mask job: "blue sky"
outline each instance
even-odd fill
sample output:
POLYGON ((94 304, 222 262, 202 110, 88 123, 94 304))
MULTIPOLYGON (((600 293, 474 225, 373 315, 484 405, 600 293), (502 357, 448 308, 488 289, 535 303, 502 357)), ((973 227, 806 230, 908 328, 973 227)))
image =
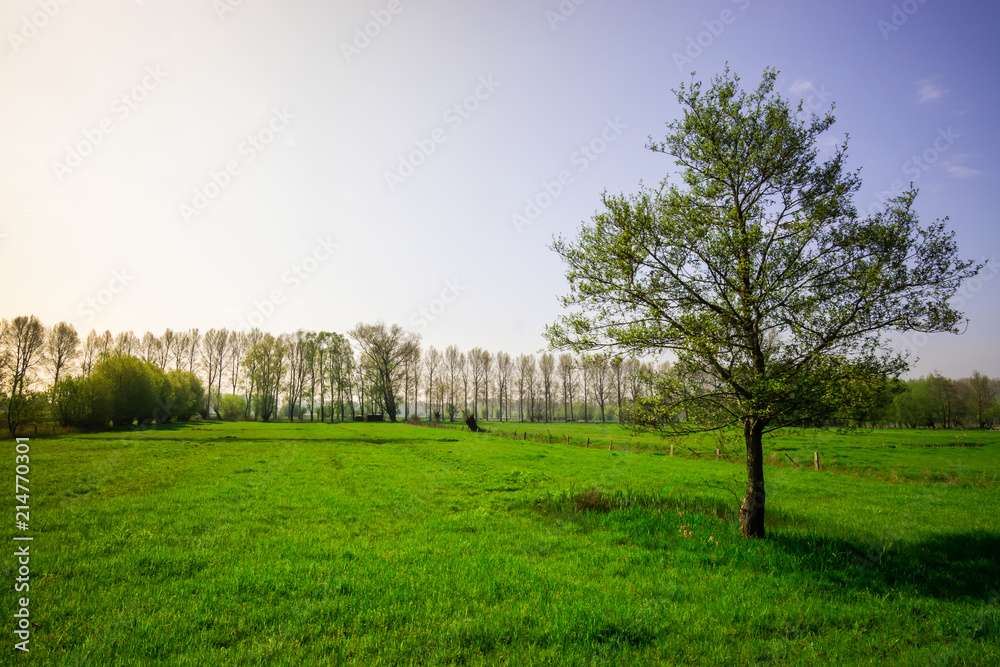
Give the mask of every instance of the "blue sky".
MULTIPOLYGON (((670 159, 644 148, 680 113, 673 90, 693 72, 706 81, 728 64, 753 88, 765 66, 777 68, 781 92, 820 112, 836 104, 831 143, 850 135, 849 165, 863 171, 859 207, 866 209, 912 180, 921 190, 917 207, 925 223, 948 215, 964 257, 996 263, 998 194, 996 121, 1000 8, 982 3, 906 2, 603 2, 598 0, 510 2, 200 0, 6 1, 0 11, 0 282, 0 318, 34 312, 48 325, 65 319, 81 330, 149 330, 257 326, 275 333, 299 328, 345 332, 360 321, 387 320, 421 333, 425 345, 530 352, 543 348, 542 330, 560 314, 556 298, 566 290, 562 264, 548 246, 554 234, 570 235, 598 209, 601 191, 630 192, 672 174, 670 159)), ((964 376, 976 369, 1000 377, 1000 279, 989 269, 960 299, 970 322, 964 336, 912 336, 898 341, 921 357, 911 372, 964 376)))

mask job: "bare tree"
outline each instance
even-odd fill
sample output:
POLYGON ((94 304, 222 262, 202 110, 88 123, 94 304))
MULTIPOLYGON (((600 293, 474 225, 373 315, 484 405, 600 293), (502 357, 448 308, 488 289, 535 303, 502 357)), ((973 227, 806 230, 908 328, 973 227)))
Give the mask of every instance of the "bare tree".
POLYGON ((448 411, 450 421, 454 421, 456 410, 456 396, 458 379, 461 373, 461 368, 464 363, 464 358, 456 345, 449 345, 445 351, 445 364, 448 377, 448 395, 449 407, 448 411))
POLYGON ((498 352, 495 357, 496 361, 496 371, 500 420, 504 421, 504 409, 506 405, 509 412, 509 403, 505 402, 509 391, 509 385, 513 364, 510 355, 505 352, 498 352))
POLYGON ((617 356, 610 361, 610 368, 613 384, 615 389, 616 407, 616 417, 620 422, 623 407, 623 403, 625 376, 625 363, 621 357, 617 356))
POLYGON ((0 323, 0 360, 3 364, 4 385, 2 389, 7 399, 7 424, 9 432, 14 436, 18 428, 34 418, 32 400, 29 392, 34 380, 34 368, 42 361, 46 337, 44 327, 35 316, 19 316, 10 321, 0 323))
POLYGON ((479 415, 478 409, 480 392, 482 387, 484 371, 483 366, 484 362, 483 358, 485 351, 477 347, 470 350, 467 357, 472 383, 473 390, 472 397, 472 414, 478 417, 479 415))
POLYGON ((160 339, 159 358, 158 364, 162 369, 166 370, 169 362, 173 356, 177 342, 177 337, 171 328, 167 328, 164 332, 160 339))
POLYGON ((161 344, 160 339, 151 332, 147 331, 143 336, 140 342, 140 349, 142 359, 147 362, 159 365, 161 358, 160 349, 161 351, 161 344))
POLYGON ((464 401, 463 416, 469 413, 469 386, 471 371, 471 365, 468 357, 464 352, 460 356, 460 373, 462 380, 464 401))
POLYGON ((207 331, 201 342, 202 352, 207 374, 207 383, 206 402, 203 412, 203 417, 207 417, 210 409, 213 404, 213 388, 218 386, 218 397, 215 401, 216 418, 220 418, 218 407, 218 400, 221 400, 223 369, 227 359, 227 353, 229 349, 229 332, 224 329, 211 329, 207 331))
POLYGON ((48 332, 46 339, 45 354, 46 360, 50 368, 53 381, 52 386, 53 397, 61 375, 79 355, 80 341, 76 330, 70 323, 60 322, 52 327, 48 332))
POLYGON ((132 331, 125 331, 119 333, 114 340, 114 354, 119 357, 128 356, 135 356, 139 353, 140 347, 140 341, 132 331))
POLYGON ((423 366, 426 377, 426 397, 428 409, 428 417, 434 418, 436 412, 435 393, 436 386, 435 379, 440 382, 438 375, 442 362, 442 354, 432 345, 424 356, 423 366))
POLYGON ((230 381, 231 393, 236 396, 238 390, 241 373, 241 367, 242 361, 246 353, 248 336, 245 332, 232 331, 228 337, 226 355, 230 381))
POLYGON ((552 415, 553 389, 555 374, 555 361, 554 356, 550 353, 543 353, 540 359, 539 368, 541 375, 545 411, 544 412, 544 421, 551 421, 553 417, 552 415))
POLYGON ((593 382, 593 395, 599 406, 602 422, 606 422, 605 407, 610 391, 609 381, 610 377, 609 361, 606 355, 601 354, 589 358, 588 365, 591 370, 593 382))
POLYGON ((194 328, 187 332, 187 345, 185 355, 185 360, 188 372, 195 373, 197 366, 197 358, 200 345, 201 336, 198 329, 194 328))
MULTIPOLYGON (((518 412, 519 420, 524 421, 524 404, 527 391, 529 399, 532 397, 535 367, 535 356, 522 354, 518 357, 517 364, 518 402, 518 412)), ((529 402, 528 413, 533 419, 533 407, 529 402)))
POLYGON ((564 408, 564 421, 569 421, 573 420, 573 400, 575 385, 575 370, 576 364, 571 354, 564 353, 559 356, 558 363, 558 370, 562 385, 562 392, 564 408))

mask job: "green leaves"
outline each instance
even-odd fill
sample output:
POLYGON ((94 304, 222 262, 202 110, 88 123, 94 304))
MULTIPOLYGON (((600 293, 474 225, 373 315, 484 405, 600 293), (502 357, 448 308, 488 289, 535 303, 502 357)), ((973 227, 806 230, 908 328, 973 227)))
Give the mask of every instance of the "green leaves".
POLYGON ((905 368, 904 360, 887 348, 885 334, 891 330, 954 331, 962 316, 948 302, 959 286, 981 268, 958 258, 953 234, 940 222, 922 226, 914 209, 915 189, 889 202, 884 211, 860 220, 852 199, 862 185, 857 174, 845 170, 846 140, 825 160, 819 160, 818 138, 834 124, 832 115, 807 119, 775 90, 776 71, 767 69, 756 91, 742 90, 739 78, 727 69, 706 87, 699 82, 676 91, 685 115, 669 124, 666 138, 647 147, 673 157, 684 179, 681 184, 664 180, 656 190, 641 185, 637 194, 603 194, 603 206, 572 240, 558 238, 552 246, 566 264, 570 291, 561 300, 568 313, 545 331, 551 346, 576 350, 610 349, 638 356, 672 351, 678 358, 673 377, 660 377, 655 396, 637 402, 630 417, 636 426, 675 429, 709 428, 750 418, 780 425, 844 414, 859 414, 891 393, 888 382, 905 368))

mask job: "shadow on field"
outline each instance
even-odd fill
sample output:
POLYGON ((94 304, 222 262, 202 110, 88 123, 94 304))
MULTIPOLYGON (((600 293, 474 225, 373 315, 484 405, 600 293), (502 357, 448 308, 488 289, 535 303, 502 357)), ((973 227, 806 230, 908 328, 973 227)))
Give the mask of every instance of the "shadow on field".
POLYGON ((982 601, 992 596, 1000 583, 1000 534, 987 532, 941 535, 925 539, 889 544, 883 541, 834 537, 837 527, 805 521, 776 509, 768 512, 768 539, 747 541, 738 536, 738 523, 734 503, 716 499, 625 490, 609 492, 591 488, 571 489, 534 499, 528 504, 547 519, 577 523, 586 532, 609 529, 628 544, 653 550, 683 550, 705 563, 774 572, 831 582, 844 588, 884 595, 902 591, 936 599, 982 601))
POLYGON ((907 590, 923 596, 947 600, 982 600, 989 597, 1000 579, 1000 535, 992 533, 964 533, 938 536, 931 539, 888 546, 875 542, 869 543, 796 534, 776 533, 769 540, 791 560, 804 568, 849 587, 863 588, 876 592, 885 593, 896 590, 907 590))

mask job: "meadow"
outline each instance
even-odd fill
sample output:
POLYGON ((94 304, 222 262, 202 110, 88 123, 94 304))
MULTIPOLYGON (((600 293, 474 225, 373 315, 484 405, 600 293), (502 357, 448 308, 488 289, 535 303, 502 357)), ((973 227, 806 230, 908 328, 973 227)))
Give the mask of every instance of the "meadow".
MULTIPOLYGON (((829 664, 986 665, 1000 662, 1000 433, 971 431, 862 431, 806 430, 771 436, 765 442, 768 540, 739 539, 735 514, 746 478, 739 442, 730 436, 693 437, 670 445, 653 435, 632 436, 613 424, 490 424, 491 434, 399 424, 221 423, 208 421, 151 428, 31 438, 31 653, 20 655, 9 632, 0 653, 5 664, 86 665, 456 665, 829 664), (822 470, 811 465, 818 450, 822 470)), ((17 561, 8 555, 0 561, 0 613, 9 620, 15 613, 17 561)), ((3 509, 13 520, 16 500, 8 492, 3 509)), ((14 477, 14 456, 5 456, 10 478, 14 477)))

